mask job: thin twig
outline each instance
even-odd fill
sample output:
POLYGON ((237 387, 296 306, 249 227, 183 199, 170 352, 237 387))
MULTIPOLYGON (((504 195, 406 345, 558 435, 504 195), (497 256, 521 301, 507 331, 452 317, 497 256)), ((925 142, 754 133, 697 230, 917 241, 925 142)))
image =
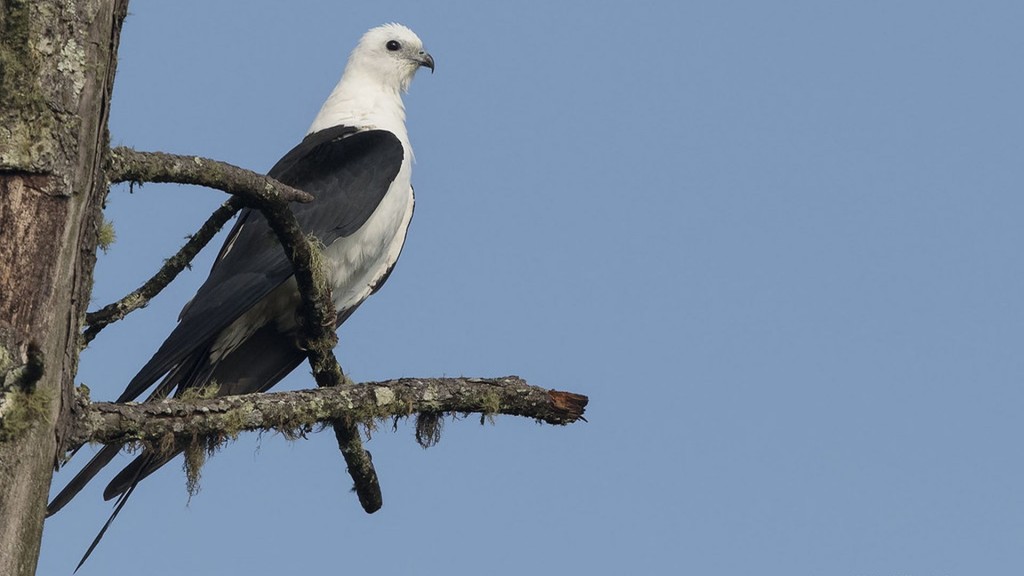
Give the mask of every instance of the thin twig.
POLYGON ((144 307, 186 268, 202 248, 206 246, 223 226, 242 206, 241 199, 231 198, 219 207, 175 255, 165 261, 161 269, 141 286, 121 299, 87 315, 86 319, 87 327, 83 333, 84 344, 89 344, 103 328, 112 323, 121 320, 131 312, 144 307))

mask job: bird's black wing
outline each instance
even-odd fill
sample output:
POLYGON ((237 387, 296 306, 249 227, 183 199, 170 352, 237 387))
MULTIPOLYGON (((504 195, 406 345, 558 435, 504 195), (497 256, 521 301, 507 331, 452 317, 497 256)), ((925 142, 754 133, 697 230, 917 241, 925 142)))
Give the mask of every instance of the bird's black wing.
MULTIPOLYGON (((380 203, 400 170, 404 155, 402 143, 393 133, 381 130, 358 132, 351 127, 339 126, 309 135, 274 166, 268 175, 284 183, 312 194, 316 200, 291 206, 303 231, 315 236, 325 245, 352 234, 364 224, 380 203)), ((292 275, 292 267, 278 241, 261 213, 248 209, 243 212, 224 245, 209 277, 183 312, 178 325, 153 357, 130 383, 118 401, 134 400, 158 379, 198 349, 205 347, 225 328, 292 275)))
MULTIPOLYGON (((188 380, 194 366, 204 365, 206 351, 216 335, 293 274, 282 248, 260 212, 247 209, 240 216, 224 244, 208 278, 182 313, 179 323, 158 351, 126 388, 117 402, 134 400, 164 374, 171 372, 163 383, 150 395, 150 399, 165 397, 177 384, 188 380)), ((338 126, 309 135, 278 162, 268 175, 317 197, 313 202, 291 205, 303 230, 316 236, 327 246, 340 237, 349 236, 362 226, 380 203, 399 171, 404 155, 402 144, 393 133, 379 130, 360 132, 350 127, 338 126)), ((284 348, 286 337, 260 329, 246 345, 251 349, 262 348, 262 352, 229 362, 249 362, 249 370, 260 373, 246 382, 230 383, 231 389, 224 393, 260 392, 292 370, 302 360, 284 348)), ((56 512, 78 493, 98 471, 110 462, 120 447, 112 444, 103 448, 49 504, 48 515, 56 512)), ((136 480, 152 470, 150 465, 136 480)))

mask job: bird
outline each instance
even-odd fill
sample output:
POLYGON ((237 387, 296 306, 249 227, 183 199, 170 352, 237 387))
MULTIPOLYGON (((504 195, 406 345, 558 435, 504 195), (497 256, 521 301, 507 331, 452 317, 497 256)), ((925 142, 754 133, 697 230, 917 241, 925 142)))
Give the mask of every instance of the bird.
MULTIPOLYGON (((405 124, 403 97, 420 67, 434 71, 435 63, 418 36, 404 24, 388 23, 368 30, 350 53, 343 74, 316 115, 304 139, 281 158, 268 173, 270 177, 315 196, 312 202, 291 206, 301 229, 323 244, 325 270, 337 315, 336 328, 386 282, 402 251, 416 202, 411 182, 413 154, 405 124)), ((146 401, 206 388, 213 382, 216 396, 266 392, 305 360, 306 352, 300 347, 300 297, 289 259, 260 211, 244 208, 227 237, 206 280, 181 311, 177 324, 157 351, 129 383, 116 402, 131 402, 155 385, 146 401)), ((110 481, 104 492, 105 500, 119 499, 113 513, 81 562, 85 561, 138 483, 180 453, 162 454, 145 449, 110 481)), ((121 445, 104 446, 48 504, 47 516, 59 511, 120 451, 121 445)))

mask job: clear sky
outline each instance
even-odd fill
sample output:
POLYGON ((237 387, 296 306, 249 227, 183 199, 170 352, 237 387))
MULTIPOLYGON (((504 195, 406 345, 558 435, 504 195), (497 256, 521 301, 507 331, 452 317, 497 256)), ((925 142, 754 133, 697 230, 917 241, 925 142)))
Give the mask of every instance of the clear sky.
MULTIPOLYGON (((113 144, 217 158, 264 171, 301 138, 362 32, 385 21, 401 21, 416 30, 438 62, 436 74, 420 72, 406 100, 416 163, 417 210, 401 262, 387 285, 342 328, 339 358, 356 381, 408 376, 521 374, 534 384, 589 394, 588 423, 559 429, 513 418, 448 422, 440 446, 422 450, 408 422, 378 430, 368 444, 381 477, 385 507, 371 517, 360 511, 331 432, 292 443, 273 433, 245 435, 206 464, 200 493, 188 502, 181 468, 174 463, 143 483, 80 575, 348 574, 659 574, 917 576, 1024 574, 1024 78, 1024 4, 1016 1, 562 2, 219 2, 134 0, 124 30, 111 122, 113 144)), ((112 191, 108 209, 119 240, 99 262, 93 305, 107 304, 146 279, 225 197, 219 191, 148 185, 112 191)), ((96 399, 113 399, 169 332, 180 308, 206 275, 213 249, 149 308, 104 332, 84 355, 80 375, 96 399)), ((69 574, 111 509, 99 496, 113 468, 46 524, 40 574, 69 574)), ((280 384, 281 390, 313 386, 305 367, 280 384)), ((86 459, 84 454, 53 481, 61 486, 86 459)))

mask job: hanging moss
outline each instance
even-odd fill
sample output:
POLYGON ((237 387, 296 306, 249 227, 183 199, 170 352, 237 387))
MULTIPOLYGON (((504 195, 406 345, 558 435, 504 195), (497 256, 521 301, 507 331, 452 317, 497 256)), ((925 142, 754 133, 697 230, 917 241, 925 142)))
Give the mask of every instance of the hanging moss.
POLYGON ((105 254, 116 240, 116 232, 112 221, 104 219, 104 220, 98 231, 98 246, 105 254))
POLYGON ((186 477, 186 488, 189 500, 200 491, 201 470, 208 457, 212 456, 224 443, 218 439, 210 437, 194 437, 184 450, 184 462, 183 466, 186 477))

